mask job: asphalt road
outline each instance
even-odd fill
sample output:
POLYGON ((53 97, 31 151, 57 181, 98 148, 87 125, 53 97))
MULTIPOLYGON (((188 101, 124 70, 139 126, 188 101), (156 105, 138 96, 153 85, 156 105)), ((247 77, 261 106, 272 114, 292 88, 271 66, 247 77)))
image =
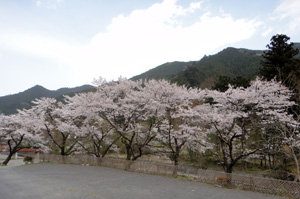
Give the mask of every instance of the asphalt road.
POLYGON ((266 199, 281 198, 267 195, 232 189, 224 189, 196 182, 165 177, 128 172, 109 168, 99 167, 93 167, 74 165, 44 164, 34 164, 15 167, 0 167, 0 199, 91 199, 95 198, 100 199, 266 199))

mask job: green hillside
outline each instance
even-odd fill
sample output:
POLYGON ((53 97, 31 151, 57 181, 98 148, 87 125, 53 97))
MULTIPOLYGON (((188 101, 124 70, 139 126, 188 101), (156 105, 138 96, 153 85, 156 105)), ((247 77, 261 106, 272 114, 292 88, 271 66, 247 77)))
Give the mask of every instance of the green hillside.
MULTIPOLYGON (((214 82, 219 79, 220 76, 226 76, 230 78, 240 77, 248 79, 252 79, 258 74, 262 58, 263 50, 252 50, 240 48, 240 49, 229 47, 214 55, 204 56, 200 61, 182 62, 170 62, 159 66, 139 75, 135 76, 131 78, 132 80, 145 79, 168 79, 181 85, 193 86, 205 88, 210 88, 214 86, 214 82)), ((294 43, 294 47, 300 49, 300 43, 294 43)), ((295 57, 300 59, 300 53, 295 57)))
MULTIPOLYGON (((299 49, 300 52, 300 44, 300 43, 294 43, 294 48, 295 48, 299 49)), ((296 55, 295 58, 296 58, 300 59, 300 53, 296 55)))
POLYGON ((200 61, 182 62, 170 62, 159 66, 139 75, 135 76, 131 78, 132 80, 145 79, 168 79, 181 85, 185 84, 189 86, 204 87, 212 87, 216 79, 220 76, 227 76, 232 78, 234 77, 241 76, 247 78, 252 78, 257 75, 262 57, 261 56, 264 51, 254 50, 240 49, 229 47, 214 55, 208 56, 204 56, 200 61))
POLYGON ((171 79, 172 82, 175 82, 181 85, 185 84, 186 85, 191 86, 210 87, 205 85, 209 82, 214 82, 220 76, 227 76, 233 78, 239 76, 252 79, 251 78, 255 77, 258 73, 260 65, 261 58, 263 51, 243 49, 238 49, 229 47, 214 55, 208 56, 203 57, 199 62, 196 62, 191 66, 171 79))
POLYGON ((75 93, 93 89, 95 87, 88 85, 84 85, 79 87, 71 88, 62 88, 55 91, 52 91, 45 88, 39 85, 37 85, 33 87, 20 93, 6 96, 0 97, 0 113, 6 114, 7 115, 11 114, 16 113, 17 109, 30 108, 32 105, 32 101, 37 98, 46 97, 59 98, 63 95, 72 95, 75 93))
POLYGON ((136 76, 132 77, 131 80, 146 79, 169 79, 174 76, 182 72, 187 68, 195 62, 179 62, 175 61, 177 62, 169 62, 161 65, 148 71, 136 76))

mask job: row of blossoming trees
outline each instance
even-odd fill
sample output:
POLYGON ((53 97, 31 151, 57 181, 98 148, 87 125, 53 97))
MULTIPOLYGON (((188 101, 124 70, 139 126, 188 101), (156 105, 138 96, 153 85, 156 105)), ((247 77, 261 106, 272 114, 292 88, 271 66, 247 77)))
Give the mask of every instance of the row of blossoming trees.
POLYGON ((64 155, 69 155, 76 151, 86 152, 102 158, 110 151, 125 152, 127 160, 135 160, 146 154, 154 154, 167 155, 177 166, 181 152, 187 149, 203 153, 210 153, 226 172, 232 172, 235 165, 242 159, 257 157, 262 154, 271 154, 273 150, 283 151, 290 155, 296 166, 295 179, 300 179, 298 158, 300 146, 299 125, 299 115, 293 111, 296 105, 289 100, 292 92, 276 81, 263 81, 258 78, 252 82, 249 88, 236 88, 230 87, 225 93, 213 90, 189 89, 163 80, 137 81, 133 81, 121 78, 117 81, 107 82, 101 78, 95 81, 98 91, 77 94, 73 97, 66 96, 62 102, 51 98, 38 99, 34 101, 35 106, 28 110, 20 110, 17 114, 8 116, 0 115, 0 139, 6 142, 10 152, 8 157, 2 164, 7 164, 13 154, 24 147, 32 146, 64 155))

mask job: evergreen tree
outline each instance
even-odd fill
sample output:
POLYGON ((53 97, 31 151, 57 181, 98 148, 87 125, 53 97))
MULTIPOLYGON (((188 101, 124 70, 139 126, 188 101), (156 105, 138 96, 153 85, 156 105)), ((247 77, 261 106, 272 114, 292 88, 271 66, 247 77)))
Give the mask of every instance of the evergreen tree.
POLYGON ((231 78, 227 76, 219 76, 219 79, 215 82, 215 86, 212 88, 215 90, 217 90, 221 92, 225 92, 229 87, 229 85, 233 86, 235 88, 243 87, 246 88, 250 86, 250 79, 242 77, 243 76, 238 76, 234 78, 231 78))
POLYGON ((232 81, 230 77, 226 76, 219 76, 219 79, 215 82, 215 86, 212 88, 215 90, 217 90, 221 92, 225 92, 229 87, 229 84, 231 84, 231 80, 232 81))
POLYGON ((294 43, 287 43, 290 39, 289 37, 283 34, 277 34, 272 37, 270 43, 266 46, 269 50, 264 52, 263 59, 261 63, 260 75, 265 79, 269 81, 274 78, 290 88, 296 85, 293 79, 295 78, 294 76, 299 69, 299 61, 293 57, 298 54, 299 50, 293 48, 294 43))

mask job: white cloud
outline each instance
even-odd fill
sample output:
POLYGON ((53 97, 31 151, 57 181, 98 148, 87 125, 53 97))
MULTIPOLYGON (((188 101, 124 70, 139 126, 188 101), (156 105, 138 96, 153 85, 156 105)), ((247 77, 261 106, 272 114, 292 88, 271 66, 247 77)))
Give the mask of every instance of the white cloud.
POLYGON ((62 4, 64 0, 37 0, 36 2, 36 6, 41 7, 45 7, 49 9, 58 9, 56 8, 62 5, 60 4, 62 4))
POLYGON ((274 12, 282 19, 288 17, 295 17, 300 16, 299 12, 300 8, 300 1, 298 0, 281 0, 281 3, 275 8, 274 12))
POLYGON ((269 28, 265 30, 262 34, 263 37, 269 37, 270 33, 272 33, 273 29, 274 28, 269 28))
POLYGON ((76 50, 76 46, 68 44, 54 38, 47 37, 31 32, 23 33, 15 33, 9 32, 6 34, 0 34, 0 43, 8 48, 21 53, 42 58, 52 59, 57 60, 61 60, 65 59, 67 54, 68 55, 76 50))
POLYGON ((276 20, 280 20, 289 19, 288 26, 288 30, 286 31, 293 33, 297 33, 299 32, 300 24, 300 1, 298 0, 281 0, 279 5, 275 8, 274 12, 275 18, 276 20))
POLYGON ((36 6, 40 7, 41 5, 41 1, 36 1, 36 6))
MULTIPOLYGON (((22 34, 20 30, 18 34, 12 34, 0 35, 0 43, 5 44, 6 47, 22 53, 28 53, 35 56, 54 60, 60 65, 64 65, 73 70, 68 75, 73 77, 76 82, 74 85, 79 85, 83 83, 91 82, 93 78, 100 76, 110 79, 115 79, 121 75, 126 77, 130 77, 141 73, 154 67, 169 61, 187 61, 200 59, 203 55, 226 45, 250 38, 254 34, 259 23, 254 20, 238 19, 234 19, 231 15, 222 13, 218 16, 212 16, 209 12, 204 13, 201 7, 201 2, 196 2, 192 3, 186 8, 178 5, 176 0, 165 0, 161 3, 157 3, 144 10, 135 10, 127 16, 121 15, 115 17, 105 31, 94 36, 88 44, 79 46, 32 33, 22 34), (184 17, 192 15, 197 17, 194 24, 184 24, 184 17)), ((63 1, 53 0, 57 5, 63 1)), ((44 5, 44 1, 39 4, 44 5)))
MULTIPOLYGON (((184 8, 176 4, 176 0, 166 0, 161 3, 155 4, 147 9, 143 10, 136 10, 127 16, 121 15, 113 19, 106 32, 100 33, 94 37, 90 46, 86 52, 90 51, 91 60, 101 66, 115 69, 113 73, 106 68, 108 74, 102 75, 113 76, 124 75, 129 77, 145 71, 150 68, 166 62, 175 60, 186 61, 200 59, 204 54, 222 46, 250 38, 254 33, 259 23, 256 21, 248 21, 244 19, 235 19, 229 15, 216 16, 212 16, 208 13, 201 13, 201 7, 199 2, 190 4, 189 8, 184 8), (186 26, 182 21, 184 16, 197 11, 198 16, 198 20, 193 24, 186 26)), ((107 72, 99 67, 99 72, 105 73, 107 72)))

